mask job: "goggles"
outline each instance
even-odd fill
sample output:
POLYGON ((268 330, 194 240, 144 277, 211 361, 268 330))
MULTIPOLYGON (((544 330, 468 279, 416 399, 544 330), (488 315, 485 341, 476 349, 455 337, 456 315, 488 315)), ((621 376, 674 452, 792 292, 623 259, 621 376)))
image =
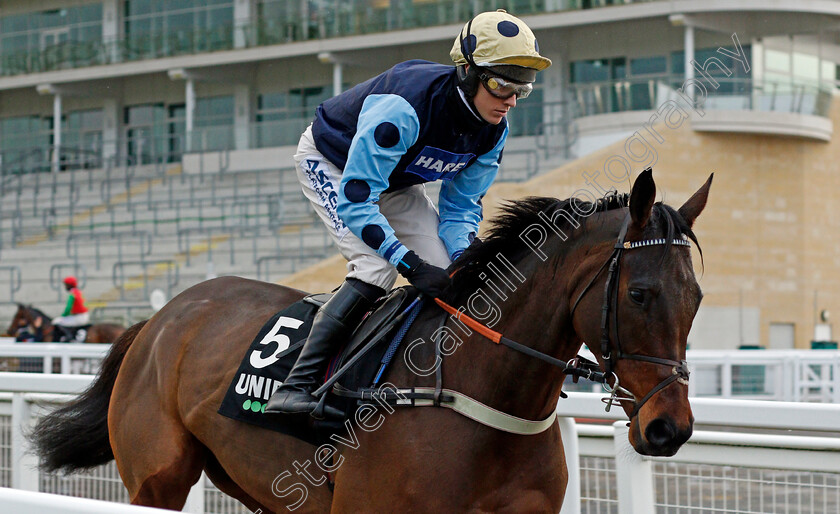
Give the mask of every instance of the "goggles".
POLYGON ((492 95, 501 99, 507 99, 514 95, 519 99, 523 99, 528 97, 533 89, 532 83, 515 83, 504 79, 500 77, 484 73, 478 76, 486 90, 492 95))

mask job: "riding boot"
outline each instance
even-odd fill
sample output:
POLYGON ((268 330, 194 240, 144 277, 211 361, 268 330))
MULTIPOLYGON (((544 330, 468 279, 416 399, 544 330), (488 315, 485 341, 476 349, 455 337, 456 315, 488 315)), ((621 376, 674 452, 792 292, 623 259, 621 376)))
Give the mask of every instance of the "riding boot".
POLYGON ((319 310, 314 318, 312 328, 299 356, 288 376, 281 386, 272 395, 265 408, 265 413, 278 414, 299 414, 312 412, 318 404, 318 399, 311 394, 323 380, 327 363, 333 355, 338 343, 348 338, 370 307, 384 292, 381 288, 353 279, 347 279, 326 303, 319 310))
POLYGON ((57 330, 59 336, 56 340, 55 334, 53 338, 55 342, 71 342, 72 338, 70 329, 62 325, 53 325, 54 331, 54 335, 57 330))

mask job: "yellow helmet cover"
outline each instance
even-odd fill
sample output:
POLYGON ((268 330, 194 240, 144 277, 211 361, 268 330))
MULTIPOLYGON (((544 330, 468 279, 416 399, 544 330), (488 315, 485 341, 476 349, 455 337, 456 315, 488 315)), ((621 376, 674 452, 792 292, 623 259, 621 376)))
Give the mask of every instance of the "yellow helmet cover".
POLYGON ((500 64, 516 65, 543 71, 551 65, 551 60, 540 55, 536 39, 530 28, 521 20, 501 10, 479 14, 466 24, 455 39, 450 55, 456 65, 474 64, 478 66, 488 66, 500 64))

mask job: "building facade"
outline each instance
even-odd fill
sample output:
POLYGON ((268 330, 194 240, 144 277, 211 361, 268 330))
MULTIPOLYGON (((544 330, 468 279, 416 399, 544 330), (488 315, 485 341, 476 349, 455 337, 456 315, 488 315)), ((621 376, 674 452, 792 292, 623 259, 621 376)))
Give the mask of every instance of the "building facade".
MULTIPOLYGON (((187 172, 197 156, 223 154, 231 166, 240 169, 289 166, 283 161, 321 101, 406 59, 417 57, 447 64, 450 45, 461 25, 477 12, 501 8, 523 18, 535 31, 542 51, 555 64, 540 76, 534 93, 511 113, 511 148, 538 149, 544 168, 579 159, 638 134, 627 146, 633 173, 650 164, 657 126, 668 121, 662 107, 677 100, 692 117, 691 130, 699 134, 748 136, 802 151, 801 142, 828 145, 835 136, 830 104, 840 80, 840 1, 743 1, 736 4, 720 0, 629 1, 539 0, 348 0, 40 0, 11 0, 0 5, 0 169, 3 175, 104 167, 110 164, 182 164, 187 172)), ((765 309, 746 285, 779 279, 748 267, 737 272, 730 292, 725 284, 714 285, 721 293, 708 296, 698 323, 712 328, 698 347, 753 345, 780 347, 805 346, 813 338, 830 338, 830 322, 810 316, 825 311, 819 297, 833 298, 834 291, 815 290, 807 266, 792 283, 798 299, 815 297, 798 315, 779 320, 779 310, 765 309)), ((786 190, 788 204, 803 201, 804 190, 786 190)), ((736 246, 737 239, 718 243, 736 246)))

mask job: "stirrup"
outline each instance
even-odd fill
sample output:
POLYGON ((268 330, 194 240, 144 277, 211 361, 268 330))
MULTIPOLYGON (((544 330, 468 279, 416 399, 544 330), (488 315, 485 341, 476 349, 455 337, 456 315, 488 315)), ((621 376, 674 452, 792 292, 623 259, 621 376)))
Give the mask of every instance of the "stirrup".
POLYGON ((314 410, 310 414, 310 416, 317 420, 323 420, 328 418, 333 419, 340 419, 344 417, 344 412, 334 407, 326 405, 326 400, 327 394, 322 394, 314 410))

